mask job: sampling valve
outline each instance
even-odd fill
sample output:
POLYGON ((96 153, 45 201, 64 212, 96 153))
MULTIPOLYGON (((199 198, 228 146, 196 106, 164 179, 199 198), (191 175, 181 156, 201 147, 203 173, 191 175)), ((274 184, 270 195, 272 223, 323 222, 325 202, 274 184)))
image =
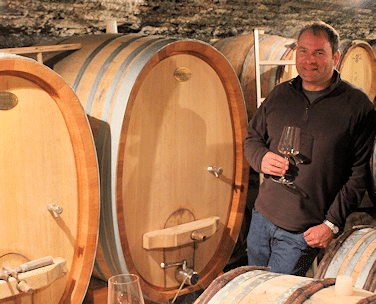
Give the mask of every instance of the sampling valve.
POLYGON ((163 262, 160 264, 161 268, 166 269, 164 268, 175 266, 180 266, 176 269, 175 276, 176 280, 181 283, 192 286, 197 284, 199 280, 199 275, 194 270, 187 267, 187 262, 185 259, 184 261, 175 263, 163 263, 163 262))
POLYGON ((216 168, 216 166, 211 166, 207 168, 207 170, 215 175, 215 177, 217 177, 218 178, 222 173, 223 175, 223 168, 219 167, 221 168, 216 168))

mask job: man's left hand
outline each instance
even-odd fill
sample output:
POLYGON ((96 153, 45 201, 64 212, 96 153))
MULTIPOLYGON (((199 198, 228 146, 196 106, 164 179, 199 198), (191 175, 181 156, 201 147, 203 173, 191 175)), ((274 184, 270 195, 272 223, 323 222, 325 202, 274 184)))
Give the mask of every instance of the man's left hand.
POLYGON ((308 245, 312 247, 319 248, 326 248, 330 243, 334 236, 332 231, 328 226, 324 224, 320 224, 320 225, 315 226, 308 229, 304 234, 305 239, 308 245))

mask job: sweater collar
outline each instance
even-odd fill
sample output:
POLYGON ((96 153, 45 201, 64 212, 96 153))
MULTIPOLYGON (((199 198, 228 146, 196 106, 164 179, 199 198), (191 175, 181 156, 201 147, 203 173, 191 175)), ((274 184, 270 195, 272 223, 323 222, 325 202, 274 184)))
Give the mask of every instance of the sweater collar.
MULTIPOLYGON (((336 88, 337 88, 341 81, 340 73, 336 70, 334 70, 333 73, 332 80, 333 78, 332 83, 330 86, 330 90, 328 90, 328 93, 332 91, 336 88)), ((298 76, 294 78, 291 80, 291 84, 296 90, 302 92, 303 90, 302 83, 302 79, 298 74, 298 76)))

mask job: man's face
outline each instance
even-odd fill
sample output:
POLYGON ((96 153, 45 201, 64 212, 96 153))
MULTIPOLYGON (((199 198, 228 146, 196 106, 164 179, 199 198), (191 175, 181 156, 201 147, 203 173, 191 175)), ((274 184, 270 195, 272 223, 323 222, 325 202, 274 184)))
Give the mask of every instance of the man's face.
POLYGON ((306 90, 315 91, 321 90, 329 86, 331 78, 333 74, 333 67, 338 63, 340 55, 339 51, 337 51, 333 58, 331 46, 325 34, 320 34, 319 36, 315 36, 311 31, 305 31, 299 39, 296 55, 296 67, 299 74, 303 81, 303 86, 306 90))

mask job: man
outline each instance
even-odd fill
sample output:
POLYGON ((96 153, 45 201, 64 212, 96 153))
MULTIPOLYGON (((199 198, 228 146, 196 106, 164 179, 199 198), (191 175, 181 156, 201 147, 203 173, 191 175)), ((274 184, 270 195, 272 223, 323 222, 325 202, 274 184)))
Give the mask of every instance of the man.
POLYGON ((344 228, 346 217, 358 207, 366 189, 366 182, 376 123, 373 104, 362 90, 343 80, 334 68, 340 59, 340 54, 338 50, 339 35, 332 27, 322 22, 316 22, 302 28, 297 40, 296 65, 299 76, 291 80, 278 85, 271 91, 250 122, 247 129, 248 134, 245 141, 245 155, 249 163, 257 172, 264 173, 265 177, 260 187, 252 215, 250 230, 247 238, 248 248, 248 261, 250 265, 269 266, 273 272, 305 276, 310 266, 321 248, 325 248, 339 230, 344 228), (299 154, 287 160, 278 153, 277 146, 284 126, 295 126, 301 129, 299 154), (274 181, 273 177, 283 176, 286 172, 292 183, 284 184, 274 181))

